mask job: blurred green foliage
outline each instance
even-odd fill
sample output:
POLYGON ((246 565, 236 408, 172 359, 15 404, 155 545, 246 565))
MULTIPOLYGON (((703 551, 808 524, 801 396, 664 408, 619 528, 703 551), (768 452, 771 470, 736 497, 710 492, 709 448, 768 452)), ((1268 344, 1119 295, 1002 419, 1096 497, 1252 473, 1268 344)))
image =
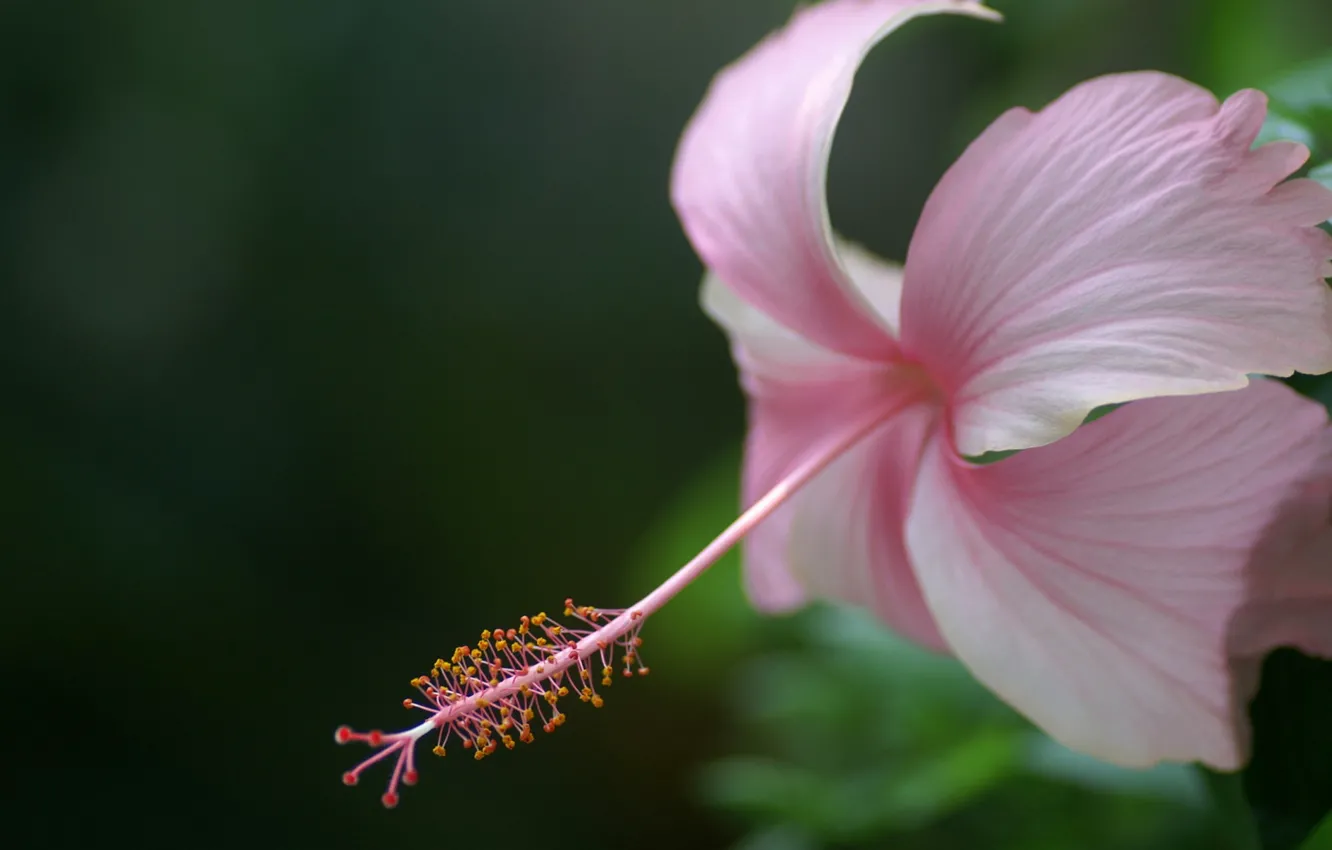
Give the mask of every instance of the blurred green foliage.
POLYGON ((1311 169, 1308 175, 1309 177, 1318 181, 1324 185, 1332 189, 1332 161, 1328 161, 1311 169))
MULTIPOLYGON (((763 618, 747 604, 738 578, 739 552, 732 549, 680 596, 654 616, 651 643, 643 656, 669 676, 672 669, 687 670, 693 685, 710 685, 733 666, 735 657, 749 652, 762 638, 763 618)), ((627 593, 644 593, 696 554, 701 543, 718 534, 735 516, 740 500, 737 472, 742 457, 738 451, 728 451, 702 467, 695 479, 687 482, 672 502, 647 529, 628 570, 633 586, 627 593)))
POLYGON ((1307 141, 1318 156, 1325 157, 1332 154, 1332 52, 1297 68, 1283 75, 1265 89, 1269 97, 1269 115, 1288 126, 1299 127, 1307 141))
POLYGON ((751 825, 750 843, 778 833, 793 847, 995 848, 1241 848, 1212 814, 1199 776, 1185 766, 1171 766, 1139 772, 1118 769, 1068 751, 1048 740, 987 692, 955 661, 923 651, 891 636, 863 612, 818 606, 787 621, 787 649, 769 651, 750 663, 734 686, 737 734, 750 754, 720 759, 702 773, 700 788, 705 800, 751 825))

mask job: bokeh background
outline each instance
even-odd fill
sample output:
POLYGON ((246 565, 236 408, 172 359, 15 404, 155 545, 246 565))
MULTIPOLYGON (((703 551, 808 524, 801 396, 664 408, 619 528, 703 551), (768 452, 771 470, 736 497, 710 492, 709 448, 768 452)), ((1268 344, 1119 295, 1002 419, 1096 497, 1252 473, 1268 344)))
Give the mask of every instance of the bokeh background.
MULTIPOLYGON (((424 763, 423 782, 391 813, 378 805, 380 771, 350 790, 338 778, 362 753, 333 746, 335 725, 395 727, 409 678, 482 628, 574 598, 610 607, 631 603, 732 517, 744 412, 723 338, 695 306, 700 269, 669 208, 666 186, 674 145, 712 74, 789 16, 792 0, 260 0, 60 3, 13 0, 0 4, 0 460, 4 482, 0 662, 6 734, 0 844, 23 847, 79 847, 123 840, 137 847, 611 847, 1180 848, 1225 846, 1226 827, 1187 768, 1128 775, 1075 757, 1044 741, 947 661, 913 652, 853 614, 819 608, 785 620, 760 620, 743 606, 733 556, 645 630, 650 679, 615 685, 602 711, 575 704, 566 727, 521 753, 424 763)), ((867 62, 839 135, 829 184, 838 229, 886 255, 901 258, 928 190, 970 138, 1008 105, 1040 106, 1074 83, 1102 72, 1157 67, 1226 92, 1264 82, 1330 46, 1332 5, 1323 0, 993 0, 1004 26, 945 16, 909 24, 867 62)))

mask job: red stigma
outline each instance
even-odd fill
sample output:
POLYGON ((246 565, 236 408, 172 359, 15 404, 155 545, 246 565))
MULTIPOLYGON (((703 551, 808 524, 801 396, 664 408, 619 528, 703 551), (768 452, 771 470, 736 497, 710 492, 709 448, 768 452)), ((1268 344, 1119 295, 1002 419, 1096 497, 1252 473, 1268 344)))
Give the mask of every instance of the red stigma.
POLYGON ((393 792, 389 792, 382 795, 381 800, 384 807, 388 809, 391 809, 396 807, 399 801, 399 796, 393 792))
POLYGON ((347 786, 355 786, 358 782, 358 776, 353 771, 343 772, 342 779, 343 784, 347 786))
POLYGON ((339 744, 345 744, 350 742, 353 737, 353 731, 348 725, 341 725, 335 731, 335 741, 339 744))
POLYGON ((415 770, 409 770, 404 773, 402 781, 405 785, 412 786, 416 785, 419 778, 419 773, 415 770))

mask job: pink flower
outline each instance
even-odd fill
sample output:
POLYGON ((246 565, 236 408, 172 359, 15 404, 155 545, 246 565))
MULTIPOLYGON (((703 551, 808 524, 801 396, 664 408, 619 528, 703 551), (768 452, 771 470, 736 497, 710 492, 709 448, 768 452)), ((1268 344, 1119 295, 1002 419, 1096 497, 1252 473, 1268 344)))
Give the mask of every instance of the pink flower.
MULTIPOLYGON (((1267 107, 1262 93, 1244 90, 1221 104, 1198 86, 1157 72, 1107 76, 1079 85, 1038 113, 1016 108, 999 117, 947 172, 925 206, 901 270, 833 237, 825 201, 825 172, 833 135, 859 62, 874 43, 915 15, 944 12, 997 17, 976 2, 836 0, 808 9, 718 76, 681 141, 672 194, 685 230, 708 270, 702 303, 730 336, 751 413, 743 487, 750 502, 780 485, 832 435, 876 425, 748 535, 744 568, 749 595, 762 610, 784 610, 818 596, 866 606, 903 635, 957 656, 977 678, 1060 742, 1125 766, 1184 759, 1232 769, 1245 759, 1244 695, 1234 659, 1289 641, 1327 650, 1330 617, 1303 616, 1299 632, 1282 615, 1326 592, 1321 574, 1295 589, 1264 543, 1329 451, 1325 412, 1279 383, 1246 377, 1332 370, 1331 239, 1315 226, 1332 216, 1332 193, 1307 179, 1281 182, 1306 161, 1307 149, 1285 141, 1250 150, 1267 107), (1141 399, 1090 424, 1078 427, 1095 407, 1141 399), (974 465, 967 456, 1028 449, 996 464, 974 465)), ((1329 572, 1326 542, 1321 557, 1303 556, 1304 572, 1329 572)))
POLYGON ((719 76, 681 141, 672 193, 686 232, 708 268, 703 306, 729 333, 752 415, 743 482, 749 509, 693 559, 632 607, 608 610, 566 602, 559 619, 541 613, 481 634, 410 682, 419 695, 402 703, 426 719, 398 732, 336 730, 338 743, 364 742, 376 751, 342 777, 353 786, 368 767, 393 758, 384 805, 418 780, 415 746, 428 739, 441 757, 455 745, 478 759, 564 725, 563 698, 599 705, 614 678, 645 674, 639 633, 645 621, 747 534, 746 585, 759 608, 782 611, 821 596, 870 607, 888 624, 922 644, 953 653, 984 683, 1061 742, 1128 766, 1170 758, 1233 768, 1245 758, 1243 708, 1260 656, 1278 643, 1332 653, 1332 444, 1323 409, 1278 383, 1246 376, 1332 370, 1331 239, 1314 226, 1332 216, 1332 193, 1307 180, 1281 182, 1306 160, 1304 147, 1280 142, 1249 150, 1266 112, 1262 94, 1242 91, 1222 104, 1186 81, 1153 72, 1107 77, 1080 85, 1037 114, 1016 108, 1000 117, 949 170, 926 205, 902 270, 832 237, 824 199, 825 161, 859 61, 876 41, 914 15, 943 12, 997 17, 967 0, 834 0, 807 10, 719 76), (982 467, 965 458, 1006 449, 1026 452, 982 467), (1134 402, 1080 428, 1094 407, 1134 402))

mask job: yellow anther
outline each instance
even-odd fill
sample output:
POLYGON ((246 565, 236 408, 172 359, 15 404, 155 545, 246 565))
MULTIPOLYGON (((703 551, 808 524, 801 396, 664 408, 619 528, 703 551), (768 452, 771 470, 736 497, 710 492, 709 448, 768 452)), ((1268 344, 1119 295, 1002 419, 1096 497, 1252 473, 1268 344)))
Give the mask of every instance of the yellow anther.
POLYGON ((531 622, 537 625, 541 625, 545 620, 547 616, 545 612, 540 612, 532 618, 531 622))
POLYGON ((539 647, 543 647, 547 645, 548 641, 544 638, 538 638, 535 644, 539 647))
POLYGON ((524 710, 523 715, 523 719, 530 722, 534 718, 535 714, 534 710, 529 708, 524 710))
POLYGON ((562 630, 561 626, 555 625, 550 628, 551 634, 556 635, 561 634, 562 630))
POLYGON ((601 708, 604 704, 604 700, 598 695, 594 695, 591 701, 594 708, 601 708))
POLYGON ((562 697, 567 696, 569 692, 567 687, 561 686, 557 692, 558 696, 562 697))
POLYGON ((557 726, 562 726, 564 723, 567 716, 562 713, 558 713, 553 717, 552 722, 557 726))
POLYGON ((490 644, 488 640, 483 639, 479 642, 478 646, 478 650, 487 650, 490 648, 490 644))
POLYGON ((482 657, 482 653, 480 649, 473 649, 470 653, 470 657, 473 659, 479 659, 482 657))
POLYGON ((466 668, 466 672, 468 676, 475 676, 477 672, 477 668, 474 666, 470 666, 466 668))
POLYGON ((511 710, 507 707, 501 707, 499 713, 502 718, 506 718, 510 716, 511 710))
POLYGON ((605 666, 603 669, 603 676, 609 676, 613 672, 612 668, 609 666, 605 666))
POLYGON ((438 757, 442 757, 446 756, 446 750, 444 746, 436 745, 431 752, 438 757))
POLYGON ((491 636, 491 630, 484 630, 480 633, 480 637, 482 641, 488 640, 491 636))
POLYGON ((603 686, 613 686, 613 678, 609 675, 603 676, 602 682, 603 686))

